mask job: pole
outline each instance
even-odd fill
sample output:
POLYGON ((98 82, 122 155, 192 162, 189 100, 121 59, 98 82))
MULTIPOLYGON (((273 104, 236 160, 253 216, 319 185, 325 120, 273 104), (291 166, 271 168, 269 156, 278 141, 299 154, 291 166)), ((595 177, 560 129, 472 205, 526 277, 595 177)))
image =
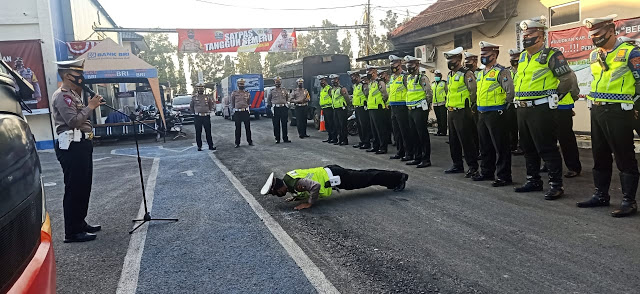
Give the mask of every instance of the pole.
POLYGON ((366 31, 367 35, 366 40, 366 55, 369 56, 370 54, 370 31, 371 27, 370 22, 370 0, 368 0, 367 3, 366 22, 366 31))

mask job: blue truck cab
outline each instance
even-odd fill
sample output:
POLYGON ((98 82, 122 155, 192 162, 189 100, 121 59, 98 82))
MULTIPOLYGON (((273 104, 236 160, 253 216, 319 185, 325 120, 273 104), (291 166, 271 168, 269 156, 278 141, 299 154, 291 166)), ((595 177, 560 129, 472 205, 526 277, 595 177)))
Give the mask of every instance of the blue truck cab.
POLYGON ((258 119, 261 115, 265 115, 267 111, 265 100, 264 82, 262 74, 240 74, 236 75, 233 75, 223 78, 221 82, 222 95, 225 110, 228 109, 228 111, 223 111, 224 116, 231 115, 230 102, 231 93, 237 89, 237 80, 241 78, 245 80, 245 90, 250 93, 250 113, 258 119))

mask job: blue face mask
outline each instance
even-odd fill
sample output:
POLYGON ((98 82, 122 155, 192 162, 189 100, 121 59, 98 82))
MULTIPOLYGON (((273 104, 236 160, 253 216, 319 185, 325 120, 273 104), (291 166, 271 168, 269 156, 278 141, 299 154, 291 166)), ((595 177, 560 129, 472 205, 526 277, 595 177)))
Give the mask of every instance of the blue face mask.
POLYGON ((438 82, 442 79, 441 78, 436 76, 434 79, 437 83, 438 82))

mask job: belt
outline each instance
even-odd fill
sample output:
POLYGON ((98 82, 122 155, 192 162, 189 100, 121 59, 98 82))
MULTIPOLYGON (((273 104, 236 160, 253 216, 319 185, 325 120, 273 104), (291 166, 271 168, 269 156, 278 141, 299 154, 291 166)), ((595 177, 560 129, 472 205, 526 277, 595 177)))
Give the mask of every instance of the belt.
POLYGON ((94 133, 93 132, 90 132, 86 133, 82 133, 83 135, 81 140, 93 140, 94 136, 94 133))
POLYGON ((198 116, 210 116, 210 113, 206 112, 208 113, 197 113, 198 116))
POLYGON ((287 105, 285 104, 273 104, 274 107, 284 107, 287 105))
POLYGON ((245 111, 249 111, 249 108, 235 109, 234 107, 234 111, 244 112, 245 111))
POLYGON ((307 103, 296 103, 295 106, 306 106, 309 104, 307 103))
POLYGON ((515 95, 515 97, 529 97, 536 96, 551 95, 556 94, 558 93, 556 89, 550 89, 552 90, 533 91, 516 92, 515 95))
POLYGON ((366 106, 353 106, 356 108, 363 108, 366 106))
POLYGON ((464 110, 465 108, 452 107, 447 107, 447 108, 449 111, 453 111, 464 110))
POLYGON ((594 101, 593 100, 592 105, 597 106, 613 105, 615 104, 619 105, 621 103, 615 102, 608 102, 598 101, 594 101))
POLYGON ((419 109, 417 108, 422 108, 422 106, 420 105, 416 105, 414 106, 408 106, 406 107, 410 110, 419 109))
POLYGON ((549 98, 547 97, 543 98, 541 98, 533 100, 521 101, 515 101, 514 104, 518 107, 523 107, 525 108, 532 107, 544 104, 548 104, 549 102, 549 98))
POLYGON ((433 103, 433 106, 440 106, 445 105, 446 102, 442 101, 444 102, 433 103))

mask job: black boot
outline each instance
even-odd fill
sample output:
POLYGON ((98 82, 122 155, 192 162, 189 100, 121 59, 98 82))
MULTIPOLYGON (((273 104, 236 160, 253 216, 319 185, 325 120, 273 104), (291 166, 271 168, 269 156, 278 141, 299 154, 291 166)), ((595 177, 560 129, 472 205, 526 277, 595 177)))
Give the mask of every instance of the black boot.
POLYGON ((402 156, 401 161, 406 162, 406 161, 410 161, 414 160, 414 157, 410 155, 408 155, 403 157, 402 156))
POLYGON ((593 170, 593 180, 595 187, 595 191, 591 198, 588 200, 576 203, 577 207, 585 208, 605 206, 609 206, 610 199, 609 190, 611 178, 611 173, 593 170))
POLYGON ((406 165, 419 165, 422 161, 417 159, 415 160, 413 160, 409 162, 406 162, 406 165))
POLYGON ((369 144, 364 144, 358 149, 365 149, 363 150, 370 149, 371 147, 371 145, 369 144))
POLYGON ((479 174, 478 168, 469 168, 469 169, 465 175, 465 178, 471 178, 475 176, 477 176, 477 174, 479 174))
POLYGON ((529 192, 538 191, 542 191, 543 189, 543 185, 542 180, 538 179, 537 180, 531 179, 527 179, 527 181, 523 186, 514 188, 514 191, 518 193, 529 192))
POLYGON ((544 198, 546 200, 555 200, 559 198, 563 195, 564 195, 564 190, 562 184, 562 183, 553 182, 549 182, 550 186, 551 186, 550 190, 545 193, 544 198))
POLYGON ((619 209, 615 210, 610 214, 614 217, 623 217, 631 215, 637 212, 637 204, 635 199, 636 193, 638 186, 638 180, 640 176, 626 173, 620 173, 621 186, 623 195, 623 200, 619 209))
POLYGON ((445 174, 464 173, 464 171, 463 167, 455 166, 455 165, 444 171, 445 174))
POLYGON ((420 168, 430 167, 432 165, 429 159, 427 162, 427 160, 423 160, 423 161, 415 167, 420 168))

